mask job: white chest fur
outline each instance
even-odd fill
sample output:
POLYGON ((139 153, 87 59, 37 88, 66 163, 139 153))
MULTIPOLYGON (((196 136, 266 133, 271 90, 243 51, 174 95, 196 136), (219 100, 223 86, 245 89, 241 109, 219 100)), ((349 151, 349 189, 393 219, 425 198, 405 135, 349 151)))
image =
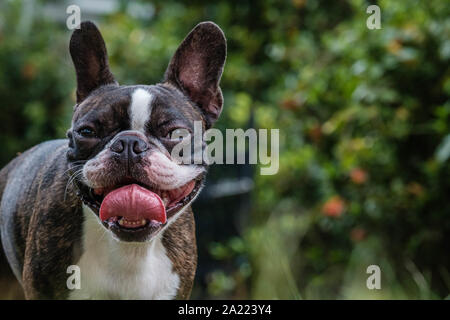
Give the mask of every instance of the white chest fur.
POLYGON ((102 226, 90 208, 84 207, 84 213, 85 219, 83 231, 83 253, 77 264, 80 268, 81 278, 81 288, 72 290, 69 299, 173 299, 176 295, 179 284, 179 276, 172 269, 172 264, 159 237, 146 244, 120 242, 114 239, 109 231, 102 226))

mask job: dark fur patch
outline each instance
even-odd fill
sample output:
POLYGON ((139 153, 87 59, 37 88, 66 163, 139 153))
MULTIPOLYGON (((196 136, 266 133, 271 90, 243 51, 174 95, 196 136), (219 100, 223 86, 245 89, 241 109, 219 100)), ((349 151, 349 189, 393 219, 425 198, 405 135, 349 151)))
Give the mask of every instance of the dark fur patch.
POLYGON ((195 224, 192 210, 189 206, 184 213, 172 224, 169 227, 164 234, 162 242, 167 249, 168 255, 172 262, 174 271, 179 275, 180 279, 179 289, 176 298, 179 299, 188 299, 192 289, 197 263, 197 252, 195 232, 195 224))
MULTIPOLYGON (((18 263, 14 268, 19 268, 15 273, 19 275, 24 289, 26 298, 62 298, 66 296, 65 292, 66 270, 67 266, 74 263, 74 258, 72 254, 75 243, 80 240, 82 218, 80 201, 70 187, 65 198, 64 194, 68 177, 65 173, 67 166, 64 155, 67 151, 67 140, 56 140, 41 144, 18 157, 14 167, 10 172, 2 201, 2 216, 14 216, 14 233, 9 233, 9 237, 14 246, 14 253, 7 253, 10 258, 14 256, 18 263), (20 187, 22 192, 15 194, 10 193, 14 190, 8 188, 17 184, 17 179, 21 180, 20 187), (6 198, 14 199, 15 206, 4 206, 6 198)), ((2 228, 8 226, 2 223, 2 228)))

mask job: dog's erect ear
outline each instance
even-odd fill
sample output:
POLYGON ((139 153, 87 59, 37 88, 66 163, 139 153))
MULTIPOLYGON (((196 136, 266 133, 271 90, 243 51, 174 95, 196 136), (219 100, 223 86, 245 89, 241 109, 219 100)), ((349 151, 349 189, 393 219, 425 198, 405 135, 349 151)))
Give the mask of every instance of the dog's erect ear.
POLYGON ((100 32, 93 22, 87 21, 81 23, 80 28, 75 30, 72 35, 70 42, 70 53, 75 67, 77 80, 77 103, 81 102, 95 89, 103 85, 110 84, 117 84, 109 68, 107 53, 105 44, 100 32))
POLYGON ((211 22, 204 22, 199 24, 191 31, 178 48, 171 60, 165 74, 165 81, 171 83, 181 89, 194 102, 202 109, 206 117, 207 125, 209 127, 215 122, 221 113, 223 102, 223 98, 219 83, 222 73, 226 57, 226 39, 221 29, 215 24, 211 22))

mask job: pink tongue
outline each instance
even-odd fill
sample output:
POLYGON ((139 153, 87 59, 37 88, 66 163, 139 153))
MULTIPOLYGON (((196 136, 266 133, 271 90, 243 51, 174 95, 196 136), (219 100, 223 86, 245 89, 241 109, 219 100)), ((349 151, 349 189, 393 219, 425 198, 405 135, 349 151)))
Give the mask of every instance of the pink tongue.
POLYGON ((166 223, 166 214, 165 207, 160 197, 156 194, 136 184, 130 184, 114 190, 107 194, 102 202, 99 215, 101 220, 104 221, 113 217, 120 216, 132 221, 143 220, 141 219, 153 220, 162 223, 166 223))
POLYGON ((170 201, 169 206, 173 205, 177 203, 183 199, 185 197, 191 193, 194 188, 195 184, 195 181, 192 181, 187 184, 177 189, 170 191, 169 190, 170 201))

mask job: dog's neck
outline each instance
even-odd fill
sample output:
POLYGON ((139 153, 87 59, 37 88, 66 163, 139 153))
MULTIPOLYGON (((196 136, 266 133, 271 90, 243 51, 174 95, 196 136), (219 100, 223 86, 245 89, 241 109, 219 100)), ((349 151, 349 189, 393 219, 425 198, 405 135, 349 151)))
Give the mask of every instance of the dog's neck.
POLYGON ((152 241, 145 243, 128 243, 119 241, 113 238, 112 234, 103 227, 93 212, 88 207, 82 206, 85 219, 83 227, 83 252, 77 264, 80 268, 81 276, 81 289, 76 289, 71 292, 70 299, 104 299, 108 298, 119 299, 171 299, 175 297, 180 283, 179 275, 173 271, 172 263, 168 256, 160 235, 156 236, 152 241))

